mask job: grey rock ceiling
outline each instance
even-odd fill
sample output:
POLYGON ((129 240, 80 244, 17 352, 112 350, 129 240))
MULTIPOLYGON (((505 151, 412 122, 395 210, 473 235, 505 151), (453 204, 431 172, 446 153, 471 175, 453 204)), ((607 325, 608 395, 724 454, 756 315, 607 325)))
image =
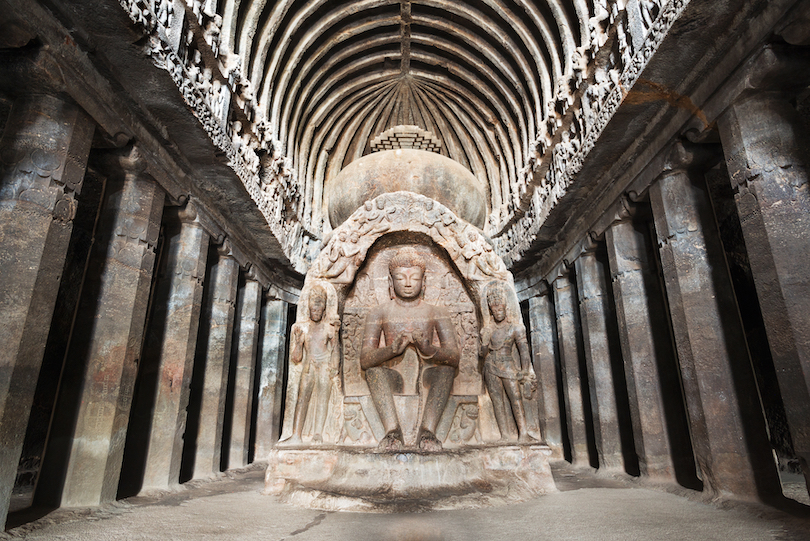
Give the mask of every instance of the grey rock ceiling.
POLYGON ((441 152, 470 169, 481 182, 488 195, 492 227, 513 213, 520 197, 514 192, 516 178, 534 151, 533 144, 557 85, 571 77, 573 52, 588 41, 588 21, 594 12, 594 3, 581 0, 484 0, 475 2, 363 0, 348 3, 323 0, 223 0, 205 7, 223 15, 222 44, 242 58, 242 67, 285 155, 292 158, 306 200, 304 221, 317 228, 322 216, 324 186, 348 163, 370 152, 370 140, 396 124, 415 124, 436 134, 443 142, 441 152))

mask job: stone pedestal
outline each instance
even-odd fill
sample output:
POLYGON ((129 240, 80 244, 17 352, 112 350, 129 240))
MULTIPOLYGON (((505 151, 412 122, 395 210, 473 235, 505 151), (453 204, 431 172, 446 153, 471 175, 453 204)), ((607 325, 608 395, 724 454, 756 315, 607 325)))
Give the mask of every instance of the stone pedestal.
POLYGON ((662 301, 649 244, 649 234, 645 224, 636 225, 629 218, 611 225, 605 232, 619 328, 620 341, 626 376, 635 446, 641 474, 673 480, 675 474, 669 430, 662 387, 666 384, 680 386, 677 381, 669 381, 661 372, 661 363, 675 367, 669 342, 665 307, 662 301))
POLYGON ((612 350, 611 338, 608 333, 608 318, 614 316, 610 310, 608 300, 607 270, 604 263, 597 257, 596 246, 580 255, 575 264, 585 360, 589 376, 588 380, 593 418, 594 434, 600 469, 622 469, 623 461, 617 402, 616 383, 623 386, 624 382, 615 382, 612 364, 619 361, 612 350))
POLYGON ((557 324, 558 340, 560 354, 568 433, 571 446, 572 464, 579 466, 589 466, 588 439, 582 381, 581 362, 583 353, 579 333, 580 326, 575 287, 570 274, 567 272, 553 282, 557 324))
POLYGON ((259 389, 257 398, 257 413, 255 447, 255 456, 257 460, 265 460, 280 435, 282 395, 283 367, 286 361, 285 352, 285 337, 287 326, 288 303, 280 300, 268 299, 263 306, 261 319, 263 323, 260 349, 259 378, 259 389))
POLYGON ((806 268, 810 253, 810 196, 807 185, 808 144, 798 113, 790 104, 787 96, 766 92, 734 104, 717 120, 720 132, 747 250, 789 424, 795 452, 801 461, 806 479, 810 487, 810 431, 807 426, 810 415, 810 318, 810 274, 806 268))
POLYGON ((696 174, 680 170, 666 173, 651 187, 650 194, 682 378, 690 422, 694 450, 706 489, 713 492, 767 499, 781 492, 745 338, 723 252, 704 181, 696 174))
POLYGON ((312 508, 330 511, 404 512, 481 507, 501 503, 512 503, 556 491, 548 461, 551 451, 546 445, 511 445, 474 447, 439 453, 402 452, 396 453, 382 453, 339 447, 320 449, 275 449, 269 456, 265 487, 265 494, 280 494, 283 501, 312 508))
POLYGON ((196 221, 193 207, 180 212, 179 222, 168 225, 166 233, 165 272, 158 282, 155 298, 156 306, 152 318, 152 326, 160 325, 162 331, 161 338, 152 351, 157 357, 152 365, 157 372, 149 381, 154 388, 143 390, 153 396, 152 417, 147 436, 148 440, 143 485, 143 489, 166 489, 178 483, 180 472, 189 397, 189 389, 200 321, 209 236, 196 221))
POLYGON ((239 270, 239 265, 229 253, 226 241, 221 250, 219 260, 211 269, 209 286, 213 288, 204 323, 209 325, 204 374, 194 464, 193 478, 206 478, 214 476, 221 471, 221 453, 225 403, 230 360, 239 270))
POLYGON ((556 357, 556 348, 557 338, 554 309, 551 292, 547 291, 545 295, 540 296, 529 299, 529 316, 531 331, 532 357, 541 397, 540 406, 541 432, 546 442, 551 449, 553 458, 563 458, 562 429, 558 396, 558 363, 556 357))
POLYGON ((77 107, 48 96, 41 95, 15 101, 0 140, 0 277, 0 408, 0 525, 4 524, 25 435, 27 422, 44 352, 70 237, 75 209, 74 194, 80 190, 94 129, 91 119, 77 107))
POLYGON ((248 465, 249 445, 253 399, 253 389, 257 349, 262 289, 257 281, 248 278, 239 295, 239 326, 236 334, 237 346, 235 372, 232 376, 234 384, 232 424, 229 445, 228 469, 239 468, 248 465))
MULTIPOLYGON (((99 241, 87 272, 85 294, 77 316, 77 325, 61 386, 58 411, 63 400, 79 404, 75 428, 67 437, 67 465, 61 497, 62 506, 91 506, 114 501, 118 486, 134 385, 140 357, 147 309, 155 262, 155 252, 163 209, 164 195, 157 183, 143 173, 144 164, 134 149, 128 154, 116 155, 109 160, 122 168, 123 173, 114 170, 108 180, 99 225, 99 241)), ((48 483, 44 477, 39 483, 48 483)))

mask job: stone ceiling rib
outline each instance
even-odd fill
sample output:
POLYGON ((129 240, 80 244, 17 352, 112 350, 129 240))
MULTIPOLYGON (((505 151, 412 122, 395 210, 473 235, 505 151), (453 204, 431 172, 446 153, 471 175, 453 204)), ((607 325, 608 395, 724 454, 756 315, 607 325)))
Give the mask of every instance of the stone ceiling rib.
POLYGON ((339 2, 326 0, 220 0, 225 45, 239 54, 273 138, 281 144, 276 150, 291 158, 302 193, 304 227, 314 235, 320 234, 324 187, 344 166, 370 152, 370 139, 397 124, 416 125, 437 135, 442 141, 441 153, 470 169, 488 191, 491 233, 496 235, 520 207, 526 166, 532 158, 560 81, 570 79, 575 49, 589 45, 588 20, 593 9, 589 0, 363 0, 339 2))

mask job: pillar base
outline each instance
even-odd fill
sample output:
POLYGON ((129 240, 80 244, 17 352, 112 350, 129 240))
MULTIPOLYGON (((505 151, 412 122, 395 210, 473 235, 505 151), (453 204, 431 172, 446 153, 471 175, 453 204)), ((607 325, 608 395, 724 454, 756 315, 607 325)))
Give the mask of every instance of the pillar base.
POLYGON ((380 452, 339 447, 319 449, 275 449, 269 455, 264 494, 278 494, 284 502, 305 507, 329 511, 376 512, 397 512, 473 508, 523 501, 547 493, 556 492, 548 460, 552 452, 547 445, 492 445, 438 453, 409 452, 380 452))

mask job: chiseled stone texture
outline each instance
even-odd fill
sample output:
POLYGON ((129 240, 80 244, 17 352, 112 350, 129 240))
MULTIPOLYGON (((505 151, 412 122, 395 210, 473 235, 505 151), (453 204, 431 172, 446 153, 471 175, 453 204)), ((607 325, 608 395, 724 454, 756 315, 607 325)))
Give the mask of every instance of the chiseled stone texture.
POLYGON ((704 181, 695 175, 693 180, 687 171, 680 170, 664 174, 649 190, 656 225, 659 247, 690 424, 694 450, 706 491, 767 499, 781 492, 744 334, 704 181))
MULTIPOLYGON (((200 225, 194 222, 193 216, 183 216, 166 234, 166 262, 164 275, 157 281, 156 306, 152 318, 152 325, 162 325, 162 339, 155 349, 156 359, 144 359, 158 370, 153 379, 154 407, 149 410, 153 416, 147 434, 147 450, 143 482, 143 489, 165 489, 179 482, 191 378, 200 321, 209 237, 200 225)), ((149 405, 142 404, 147 410, 149 405)))
POLYGON ((562 429, 558 396, 558 376, 559 372, 556 354, 557 333, 555 323, 555 315, 551 292, 547 290, 546 294, 529 299, 529 317, 531 329, 531 337, 533 364, 538 378, 538 386, 540 399, 540 408, 541 432, 545 442, 551 447, 553 458, 563 458, 562 429))
POLYGON ((119 481, 134 384, 140 356, 164 200, 163 190, 151 179, 143 175, 143 165, 134 149, 129 154, 118 154, 110 160, 124 172, 114 172, 107 182, 104 204, 99 221, 99 241, 89 267, 86 280, 88 287, 77 317, 83 331, 74 335, 75 349, 69 354, 68 363, 74 366, 84 364, 84 374, 75 373, 62 383, 67 395, 76 395, 78 406, 76 425, 70 437, 69 452, 61 502, 62 506, 85 506, 114 501, 119 481))
POLYGON ((94 128, 92 121, 81 109, 53 97, 41 95, 18 100, 13 104, 0 144, 0 345, 0 437, 0 524, 4 524, 31 408, 70 239, 75 208, 74 193, 80 191, 94 128))
POLYGON ((265 494, 281 494, 282 500, 308 507, 332 511, 421 511, 432 509, 475 508, 495 503, 516 502, 557 491, 548 461, 551 451, 546 445, 507 445, 470 448, 449 453, 391 452, 381 453, 342 449, 297 450, 277 449, 270 454, 265 481, 265 494))
POLYGON ((196 439, 196 451, 194 461, 194 478, 204 478, 215 476, 221 469, 220 465, 225 404, 233 330, 239 271, 239 263, 229 254, 224 246, 218 261, 212 268, 210 278, 210 285, 213 289, 204 324, 210 324, 206 352, 204 377, 199 415, 199 427, 196 439))
POLYGON ((616 385, 625 383, 614 381, 613 362, 622 362, 615 358, 616 352, 608 332, 608 318, 616 317, 610 310, 607 297, 610 293, 608 289, 606 264, 598 258, 595 249, 581 254, 575 264, 584 353, 588 374, 588 380, 593 418, 595 443, 598 455, 599 468, 622 469, 623 463, 616 385))
POLYGON ((796 111, 789 102, 789 97, 776 93, 761 92, 756 96, 733 104, 717 121, 730 175, 752 272, 784 403, 794 447, 810 487, 810 349, 810 275, 807 264, 810 253, 810 195, 808 191, 808 137, 796 111))
POLYGON ((248 464, 251 423, 251 415, 253 403, 253 387, 255 373, 262 289, 258 282, 248 279, 239 293, 238 307, 239 315, 238 332, 234 334, 237 340, 235 372, 231 375, 234 382, 233 405, 233 412, 229 445, 228 469, 241 468, 248 464))
POLYGON ((553 284, 557 322, 557 327, 561 369, 563 384, 563 394, 565 401, 565 413, 573 465, 589 466, 588 438, 585 414, 585 402, 583 394, 581 359, 583 354, 580 335, 580 326, 575 287, 570 271, 555 280, 553 284))
POLYGON ((260 349, 259 388, 257 398, 257 410, 255 456, 257 460, 265 460, 280 435, 282 396, 283 365, 286 361, 285 352, 285 345, 287 322, 288 303, 280 300, 267 299, 262 309, 262 319, 263 324, 260 349))
POLYGON ((653 271, 646 224, 635 224, 629 219, 611 225, 605 232, 620 334, 620 340, 625 369, 635 444, 641 473, 654 477, 673 479, 675 474, 670 437, 668 431, 660 367, 661 362, 675 363, 669 348, 664 308, 657 283, 658 277, 653 271))

